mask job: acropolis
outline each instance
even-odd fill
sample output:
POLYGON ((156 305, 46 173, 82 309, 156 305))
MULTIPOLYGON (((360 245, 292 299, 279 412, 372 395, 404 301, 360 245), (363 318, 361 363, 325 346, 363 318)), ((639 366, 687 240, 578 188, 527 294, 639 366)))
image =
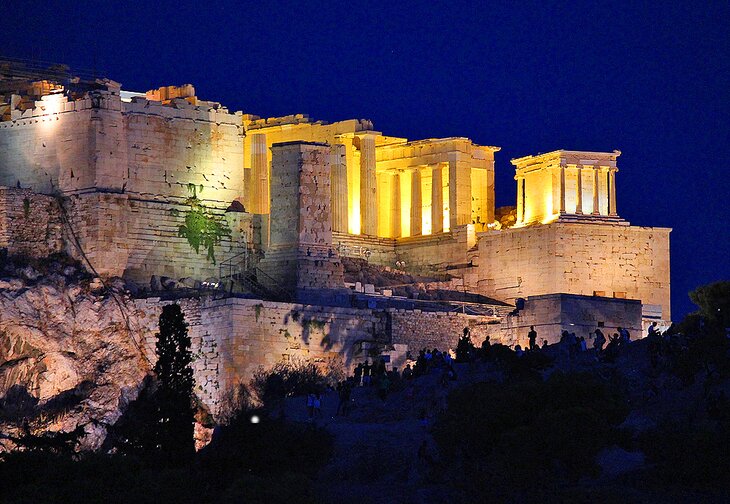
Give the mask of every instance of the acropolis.
POLYGON ((42 257, 61 252, 81 260, 104 284, 121 277, 130 295, 132 324, 151 357, 156 319, 163 304, 177 298, 183 307, 201 356, 194 369, 205 400, 215 410, 219 392, 262 366, 298 357, 353 366, 368 357, 387 355, 391 365, 402 365, 408 354, 426 345, 451 348, 467 326, 477 344, 487 336, 510 345, 525 343, 530 325, 551 344, 567 329, 585 336, 600 326, 610 332, 623 325, 639 338, 653 320, 666 327, 670 322, 669 228, 635 226, 620 217, 621 194, 617 194, 620 151, 592 152, 563 149, 512 159, 518 198, 512 208, 496 208, 495 170, 500 148, 460 137, 413 140, 390 134, 388 126, 357 118, 328 124, 301 114, 268 118, 229 110, 220 103, 200 99, 191 84, 134 92, 109 79, 81 79, 59 69, 58 73, 25 71, 10 63, 0 63, 0 247, 8 254, 42 257))

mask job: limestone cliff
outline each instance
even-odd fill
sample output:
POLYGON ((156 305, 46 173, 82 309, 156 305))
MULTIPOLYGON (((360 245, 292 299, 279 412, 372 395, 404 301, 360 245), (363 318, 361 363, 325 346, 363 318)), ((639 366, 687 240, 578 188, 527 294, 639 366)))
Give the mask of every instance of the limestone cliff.
POLYGON ((11 434, 24 419, 28 419, 31 430, 37 432, 69 432, 82 425, 85 433, 81 448, 91 449, 98 448, 104 439, 107 425, 114 423, 127 403, 136 397, 140 385, 151 366, 141 350, 126 313, 130 299, 124 295, 122 281, 112 282, 109 290, 105 289, 100 280, 85 275, 77 265, 59 259, 21 266, 6 260, 0 263, 0 398, 5 398, 0 407, 0 431, 11 434))

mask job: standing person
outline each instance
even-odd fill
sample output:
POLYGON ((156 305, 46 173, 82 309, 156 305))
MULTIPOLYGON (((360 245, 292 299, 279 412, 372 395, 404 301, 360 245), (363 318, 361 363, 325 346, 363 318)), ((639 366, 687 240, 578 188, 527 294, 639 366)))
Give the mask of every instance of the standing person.
POLYGON ((369 360, 366 360, 365 364, 364 364, 362 372, 363 372, 363 379, 362 383, 364 387, 370 386, 371 382, 371 370, 372 368, 369 362, 369 360))
POLYGON ((538 335, 534 328, 534 326, 530 326, 530 330, 528 334, 529 344, 529 349, 532 350, 536 350, 538 349, 536 341, 538 335))
POLYGON ((343 416, 347 416, 349 412, 349 405, 351 394, 351 385, 348 379, 346 381, 339 384, 337 388, 339 402, 335 416, 339 416, 341 413, 343 416))
POLYGON ((483 342, 482 341, 481 347, 481 351, 482 359, 487 360, 489 357, 489 353, 491 346, 490 336, 488 334, 483 342))
POLYGON ((594 350, 599 354, 602 352, 604 344, 606 343, 606 339, 602 332, 597 328, 594 332, 595 337, 593 347, 594 350))
POLYGON ((630 343, 630 335, 628 330, 624 328, 620 327, 618 327, 618 332, 621 339, 621 344, 626 344, 630 343))
POLYGON ((657 322, 655 321, 653 322, 652 322, 648 329, 647 335, 648 337, 657 336, 659 335, 659 332, 657 328, 657 322))
POLYGON ((321 393, 322 392, 318 391, 314 394, 313 407, 313 416, 316 418, 321 417, 321 393))

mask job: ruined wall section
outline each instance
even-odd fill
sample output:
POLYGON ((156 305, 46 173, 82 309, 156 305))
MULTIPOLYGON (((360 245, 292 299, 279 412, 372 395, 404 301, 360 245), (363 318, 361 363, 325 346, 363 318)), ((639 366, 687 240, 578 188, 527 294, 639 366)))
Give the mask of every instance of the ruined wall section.
MULTIPOLYGON (((253 236, 253 215, 242 213, 217 211, 227 222, 231 230, 231 236, 223 239, 214 249, 215 264, 207 258, 207 251, 202 248, 197 254, 186 238, 179 236, 179 227, 185 223, 186 212, 191 208, 186 205, 135 199, 126 194, 93 193, 70 196, 65 203, 65 209, 82 249, 99 274, 105 276, 120 276, 147 286, 152 275, 164 276, 177 280, 185 278, 200 281, 208 279, 218 279, 220 275, 220 263, 244 251, 253 236)), ((69 240, 67 247, 69 253, 81 259, 80 253, 74 242, 69 240)))
POLYGON ((261 268, 267 275, 265 282, 271 283, 270 287, 281 288, 298 292, 315 289, 337 289, 343 287, 343 271, 341 262, 332 242, 329 148, 326 144, 292 142, 274 145, 273 152, 271 199, 271 223, 270 244, 261 263, 261 268))
MULTIPOLYGON (((431 349, 435 348, 441 350, 455 349, 459 338, 463 335, 464 328, 469 328, 472 341, 477 346, 490 334, 494 333, 494 328, 499 326, 500 316, 495 312, 495 316, 481 316, 471 315, 455 312, 422 312, 418 310, 389 310, 392 321, 392 343, 407 345, 411 355, 414 359, 420 350, 426 348, 431 349)), ((504 344, 511 344, 511 341, 505 341, 504 344)))
POLYGON ((6 249, 10 255, 24 255, 32 257, 44 257, 56 252, 63 250, 63 230, 59 208, 55 198, 35 193, 28 189, 21 189, 0 187, 0 249, 6 249))
POLYGON ((14 113, 15 120, 0 122, 0 185, 12 187, 18 186, 31 189, 39 193, 50 194, 60 191, 80 190, 95 186, 92 165, 91 123, 92 113, 90 99, 68 102, 60 95, 52 100, 42 100, 36 108, 14 113), (46 103, 45 109, 40 103, 46 103))
POLYGON ((474 229, 473 225, 456 227, 452 232, 435 235, 417 237, 401 238, 396 241, 395 253, 397 260, 405 262, 407 270, 426 274, 430 272, 444 272, 456 265, 463 266, 468 262, 467 255, 468 250, 474 245, 475 241, 474 229))
POLYGON ((438 234, 394 239, 341 233, 333 233, 333 243, 340 256, 365 259, 369 262, 380 266, 395 267, 397 261, 405 262, 406 266, 402 268, 410 272, 423 273, 443 272, 457 265, 463 266, 469 263, 469 249, 475 244, 476 238, 473 226, 461 226, 450 232, 438 234))
POLYGON ((235 200, 242 201, 244 193, 243 162, 243 132, 240 115, 212 108, 194 106, 183 99, 174 99, 172 105, 164 106, 159 103, 135 97, 131 103, 123 103, 124 127, 128 145, 128 160, 121 169, 126 169, 129 175, 125 190, 136 199, 163 201, 181 201, 193 195, 215 208, 225 209, 235 200))
POLYGON ((516 298, 560 292, 564 293, 638 299, 645 304, 661 306, 663 320, 670 320, 669 229, 606 224, 570 223, 555 223, 483 233, 479 242, 478 275, 474 278, 476 289, 484 295, 512 303, 516 298))
POLYGON ((618 332, 618 326, 629 330, 631 339, 635 340, 642 337, 642 304, 637 300, 563 294, 551 294, 540 296, 527 297, 523 308, 514 316, 504 317, 501 324, 490 326, 492 341, 503 341, 521 345, 524 349, 529 343, 528 334, 532 325, 538 334, 537 344, 541 344, 544 339, 550 344, 559 343, 562 331, 574 332, 577 337, 584 337, 590 349, 595 329, 601 329, 608 342, 608 337, 618 332))

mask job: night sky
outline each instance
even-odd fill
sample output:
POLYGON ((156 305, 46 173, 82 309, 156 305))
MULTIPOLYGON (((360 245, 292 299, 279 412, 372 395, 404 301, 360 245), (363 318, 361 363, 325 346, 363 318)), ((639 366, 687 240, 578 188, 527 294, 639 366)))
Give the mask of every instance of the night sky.
POLYGON ((496 157, 497 205, 514 205, 516 189, 510 159, 557 149, 605 151, 620 150, 617 192, 619 214, 635 225, 671 227, 672 299, 674 321, 694 309, 686 293, 698 285, 730 278, 729 190, 730 166, 730 2, 652 2, 639 4, 591 2, 545 6, 544 2, 492 5, 482 2, 280 2, 125 2, 22 2, 3 1, 4 22, 0 35, 0 55, 67 63, 74 69, 89 69, 123 83, 123 90, 142 91, 164 85, 193 83, 200 98, 218 101, 230 108, 266 117, 299 113, 329 121, 357 118, 372 119, 378 132, 414 139, 465 135, 480 144, 502 146, 496 157))

